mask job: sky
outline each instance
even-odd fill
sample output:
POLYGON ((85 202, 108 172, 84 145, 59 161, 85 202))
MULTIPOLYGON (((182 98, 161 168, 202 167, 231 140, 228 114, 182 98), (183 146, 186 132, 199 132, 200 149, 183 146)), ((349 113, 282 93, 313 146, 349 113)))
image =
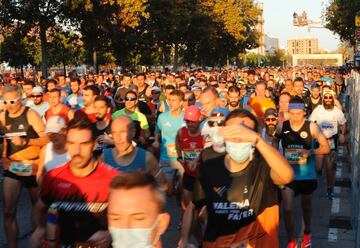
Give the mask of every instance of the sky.
POLYGON ((264 3, 264 16, 265 24, 264 22, 265 33, 274 38, 279 38, 279 43, 281 48, 287 48, 287 39, 302 37, 314 37, 318 38, 319 44, 319 48, 332 51, 336 50, 340 42, 338 36, 333 34, 333 32, 324 28, 315 28, 308 32, 308 27, 296 27, 292 25, 293 17, 293 13, 296 12, 301 15, 303 11, 307 11, 308 20, 321 21, 322 9, 322 3, 327 4, 328 0, 261 0, 257 1, 264 3))

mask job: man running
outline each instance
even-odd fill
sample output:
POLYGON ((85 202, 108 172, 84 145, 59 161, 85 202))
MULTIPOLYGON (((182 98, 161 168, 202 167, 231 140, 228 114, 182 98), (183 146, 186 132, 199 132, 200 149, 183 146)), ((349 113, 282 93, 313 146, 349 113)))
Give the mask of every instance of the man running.
POLYGON ((20 195, 22 186, 26 187, 29 192, 32 205, 34 205, 38 197, 38 189, 36 181, 36 177, 38 161, 41 146, 45 145, 48 141, 45 131, 45 126, 40 116, 33 110, 21 104, 21 89, 17 86, 5 85, 3 88, 3 102, 5 106, 5 111, 0 113, 0 121, 2 126, 5 127, 5 135, 6 139, 3 150, 3 166, 4 170, 3 193, 4 200, 3 204, 4 208, 4 228, 9 248, 17 248, 18 228, 16 218, 17 203, 20 195))
POLYGON ((118 172, 102 162, 98 162, 93 156, 93 150, 95 146, 95 138, 93 124, 88 120, 83 118, 78 120, 75 119, 69 123, 67 130, 67 139, 66 144, 71 160, 63 165, 52 170, 44 176, 41 188, 40 198, 37 201, 35 214, 36 228, 31 238, 33 247, 41 247, 44 240, 54 247, 109 247, 111 240, 110 234, 107 230, 106 219, 106 211, 108 202, 109 186, 112 179, 118 172))
POLYGON ((49 108, 50 107, 49 103, 45 102, 43 99, 43 89, 39 86, 37 86, 32 89, 31 96, 32 102, 29 102, 28 106, 35 111, 41 116, 39 117, 44 117, 45 113, 49 108))
POLYGON ((334 196, 333 190, 334 180, 334 163, 335 163, 338 141, 339 139, 340 144, 344 144, 345 140, 346 130, 346 119, 343 112, 339 108, 335 106, 335 92, 331 90, 324 90, 322 100, 322 105, 317 106, 313 111, 309 119, 317 123, 325 137, 328 141, 331 151, 330 153, 323 156, 318 156, 318 171, 321 171, 322 165, 324 164, 326 169, 327 179, 327 199, 332 200, 334 196), (339 131, 338 125, 341 129, 339 131))
POLYGON ((60 116, 64 118, 66 123, 67 123, 74 118, 74 112, 69 107, 64 104, 61 103, 61 90, 56 88, 49 91, 49 99, 50 107, 45 113, 45 118, 47 121, 50 117, 55 116, 60 116))
POLYGON ((301 98, 295 97, 290 101, 289 108, 289 119, 278 126, 277 135, 281 142, 284 151, 284 155, 287 160, 294 169, 294 181, 288 184, 282 189, 282 193, 284 213, 284 221, 288 236, 288 248, 293 248, 297 246, 295 235, 293 211, 293 205, 294 197, 301 194, 301 204, 303 215, 304 227, 304 234, 302 242, 302 247, 311 247, 311 229, 312 195, 317 187, 317 176, 315 164, 315 155, 320 155, 327 154, 330 150, 328 143, 326 139, 320 130, 317 124, 309 121, 305 119, 306 111, 304 102, 301 98), (314 140, 319 143, 319 148, 314 149, 314 140))

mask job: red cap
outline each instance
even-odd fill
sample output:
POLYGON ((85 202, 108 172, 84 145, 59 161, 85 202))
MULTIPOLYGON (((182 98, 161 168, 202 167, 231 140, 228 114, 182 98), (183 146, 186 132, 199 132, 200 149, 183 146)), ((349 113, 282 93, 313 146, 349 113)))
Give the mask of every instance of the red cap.
POLYGON ((192 106, 187 107, 185 111, 184 118, 184 120, 194 121, 195 122, 200 120, 201 114, 200 109, 194 105, 190 105, 192 106))

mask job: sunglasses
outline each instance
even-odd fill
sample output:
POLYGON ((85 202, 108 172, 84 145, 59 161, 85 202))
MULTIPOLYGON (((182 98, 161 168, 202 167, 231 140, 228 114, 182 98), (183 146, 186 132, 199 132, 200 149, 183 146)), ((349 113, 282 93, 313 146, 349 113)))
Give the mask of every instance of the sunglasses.
POLYGON ((266 118, 265 121, 270 122, 271 121, 272 122, 277 121, 277 118, 266 118))
POLYGON ((195 124, 199 122, 196 121, 186 120, 184 121, 188 124, 195 124))
POLYGON ((152 95, 156 94, 160 94, 160 92, 158 91, 151 91, 151 94, 154 94, 152 95))
POLYGON ((136 98, 127 97, 126 96, 125 101, 135 101, 138 99, 136 98))
POLYGON ((32 98, 42 98, 42 95, 31 95, 32 98))
POLYGON ((225 121, 223 120, 219 120, 215 121, 211 120, 207 120, 209 121, 207 122, 210 127, 219 126, 225 126, 225 121))
POLYGON ((11 100, 3 100, 2 102, 6 105, 7 104, 11 104, 12 105, 16 103, 20 98, 18 96, 18 98, 11 100))
POLYGON ((328 99, 331 100, 334 98, 331 96, 324 96, 323 99, 328 100, 328 99))

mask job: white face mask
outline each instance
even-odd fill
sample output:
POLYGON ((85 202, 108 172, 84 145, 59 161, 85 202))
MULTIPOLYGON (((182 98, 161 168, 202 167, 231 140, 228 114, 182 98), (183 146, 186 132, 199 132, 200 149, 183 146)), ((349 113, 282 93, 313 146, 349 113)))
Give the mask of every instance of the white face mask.
POLYGON ((225 141, 226 147, 225 145, 226 151, 229 155, 231 159, 238 163, 242 163, 249 159, 252 154, 254 150, 253 147, 253 143, 247 143, 249 142, 243 143, 237 143, 233 142, 225 141))
POLYGON ((212 141, 214 151, 218 153, 222 153, 225 152, 224 139, 222 136, 218 135, 218 131, 219 127, 215 126, 217 127, 211 127, 210 131, 211 143, 212 141))
POLYGON ((115 248, 154 248, 159 238, 159 237, 153 242, 151 242, 151 235, 153 231, 157 225, 159 220, 159 216, 158 216, 151 228, 123 228, 109 227, 109 231, 111 235, 112 239, 112 247, 115 248))

